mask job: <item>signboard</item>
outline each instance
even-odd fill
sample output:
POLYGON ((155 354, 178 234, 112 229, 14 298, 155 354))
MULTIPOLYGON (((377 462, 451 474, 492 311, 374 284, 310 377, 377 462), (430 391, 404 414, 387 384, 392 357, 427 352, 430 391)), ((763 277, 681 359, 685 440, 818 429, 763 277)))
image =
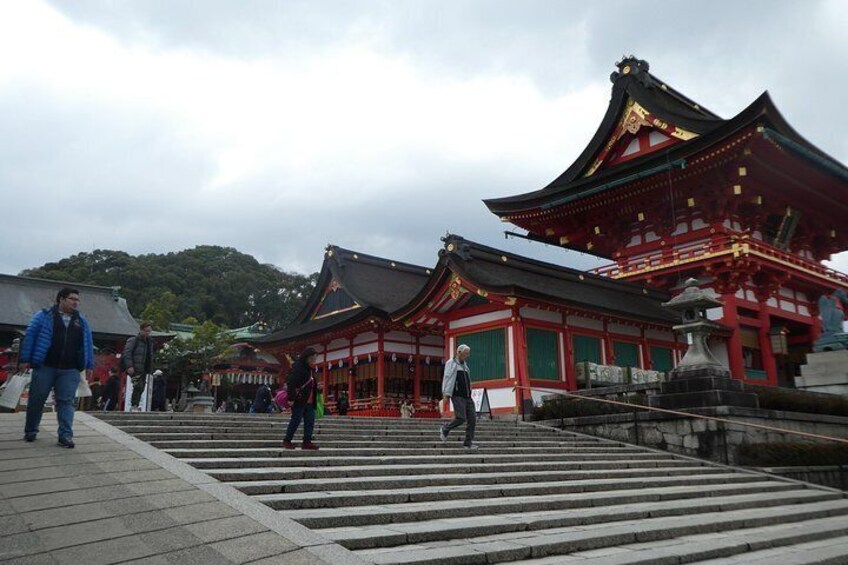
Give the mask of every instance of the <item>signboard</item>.
POLYGON ((480 414, 488 414, 490 420, 492 419, 492 415, 487 389, 483 388, 483 389, 478 388, 476 389, 472 389, 471 396, 475 406, 475 410, 479 418, 480 414))

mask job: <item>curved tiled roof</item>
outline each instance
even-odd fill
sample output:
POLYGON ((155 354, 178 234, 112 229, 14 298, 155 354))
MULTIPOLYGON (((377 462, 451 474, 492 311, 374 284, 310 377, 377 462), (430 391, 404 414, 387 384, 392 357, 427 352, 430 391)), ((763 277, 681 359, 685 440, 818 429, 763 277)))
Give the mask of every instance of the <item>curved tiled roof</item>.
POLYGON ((22 330, 26 328, 34 314, 39 310, 54 304, 56 295, 64 286, 79 289, 81 298, 80 311, 88 321, 95 336, 103 337, 107 336, 124 337, 135 335, 138 331, 138 324, 129 311, 125 299, 120 297, 113 288, 9 275, 0 275, 0 327, 22 330))

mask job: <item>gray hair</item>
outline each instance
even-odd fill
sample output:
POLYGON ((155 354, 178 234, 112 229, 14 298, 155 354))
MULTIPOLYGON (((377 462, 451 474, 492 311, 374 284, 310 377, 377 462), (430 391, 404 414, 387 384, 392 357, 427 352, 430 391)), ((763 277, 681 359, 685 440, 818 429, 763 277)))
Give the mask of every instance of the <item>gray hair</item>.
POLYGON ((466 351, 470 351, 471 348, 465 344, 462 344, 458 346, 457 351, 457 355, 466 351))

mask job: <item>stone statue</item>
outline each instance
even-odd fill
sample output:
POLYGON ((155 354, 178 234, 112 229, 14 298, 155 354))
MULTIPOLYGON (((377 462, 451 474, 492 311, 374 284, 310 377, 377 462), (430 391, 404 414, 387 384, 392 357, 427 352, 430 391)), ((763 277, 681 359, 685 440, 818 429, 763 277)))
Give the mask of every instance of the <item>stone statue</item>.
POLYGON ((812 348, 817 352, 846 349, 848 345, 848 338, 843 329, 843 323, 845 319, 845 314, 848 309, 848 293, 840 287, 829 294, 822 295, 818 301, 818 305, 822 328, 821 335, 812 348))

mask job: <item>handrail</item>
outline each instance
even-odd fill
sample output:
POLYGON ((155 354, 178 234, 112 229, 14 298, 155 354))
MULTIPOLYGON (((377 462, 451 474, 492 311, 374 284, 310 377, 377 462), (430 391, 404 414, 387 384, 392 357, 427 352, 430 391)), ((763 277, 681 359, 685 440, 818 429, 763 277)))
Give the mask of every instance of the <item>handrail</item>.
POLYGON ((537 387, 515 386, 513 390, 519 389, 543 391, 550 394, 551 393, 580 400, 587 400, 616 405, 632 407, 654 412, 658 412, 726 423, 769 431, 794 435, 810 438, 833 441, 848 445, 848 439, 843 439, 827 436, 757 424, 698 414, 635 404, 630 403, 590 397, 568 392, 558 391, 553 391, 550 389, 541 389, 537 387))

